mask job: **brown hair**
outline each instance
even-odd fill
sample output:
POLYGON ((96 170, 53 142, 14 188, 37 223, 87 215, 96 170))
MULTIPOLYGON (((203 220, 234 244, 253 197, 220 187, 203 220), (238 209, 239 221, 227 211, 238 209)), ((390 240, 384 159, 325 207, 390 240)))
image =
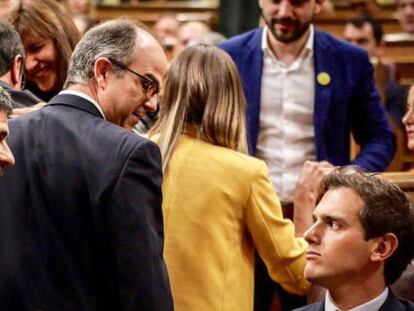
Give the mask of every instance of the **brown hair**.
POLYGON ((359 216, 361 224, 365 232, 365 239, 368 240, 372 238, 383 236, 387 233, 391 233, 395 234, 398 240, 398 246, 395 252, 386 260, 384 271, 386 284, 389 285, 395 282, 406 268, 414 256, 414 212, 412 204, 403 191, 380 175, 371 173, 366 173, 355 167, 344 167, 342 168, 337 168, 323 179, 321 186, 322 190, 321 195, 323 196, 328 190, 343 187, 350 188, 358 194, 364 203, 359 216))
POLYGON ((8 15, 8 19, 23 39, 26 34, 31 34, 38 37, 52 39, 56 48, 58 71, 57 75, 58 83, 58 88, 61 89, 66 78, 67 71, 70 58, 75 46, 80 39, 80 35, 73 21, 71 16, 63 5, 54 0, 20 0, 20 2, 8 15))
POLYGON ((165 77, 165 85, 161 103, 160 117, 149 135, 159 134, 158 142, 163 159, 163 171, 165 171, 179 137, 189 126, 196 128, 197 136, 204 140, 213 144, 229 148, 243 153, 247 153, 247 144, 245 124, 245 101, 239 75, 235 65, 231 59, 223 50, 207 45, 195 45, 187 48, 174 60, 165 77))

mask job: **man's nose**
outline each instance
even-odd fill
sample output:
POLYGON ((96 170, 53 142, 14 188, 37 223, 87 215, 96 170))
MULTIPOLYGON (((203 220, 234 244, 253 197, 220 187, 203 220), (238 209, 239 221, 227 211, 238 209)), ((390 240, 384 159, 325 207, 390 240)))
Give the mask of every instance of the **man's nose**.
POLYGON ((308 243, 311 244, 315 244, 319 240, 317 232, 318 226, 316 221, 315 224, 314 222, 310 228, 309 228, 304 232, 303 236, 308 243))
POLYGON ((13 155, 9 147, 6 142, 7 141, 3 141, 0 146, 0 165, 3 167, 9 166, 13 166, 15 164, 15 160, 13 155))
POLYGON ((278 11, 280 17, 290 17, 292 14, 292 6, 289 1, 290 0, 281 0, 280 4, 279 5, 279 13, 278 11))
POLYGON ((153 112, 157 111, 158 107, 158 95, 154 95, 153 97, 144 104, 145 111, 148 112, 153 112))

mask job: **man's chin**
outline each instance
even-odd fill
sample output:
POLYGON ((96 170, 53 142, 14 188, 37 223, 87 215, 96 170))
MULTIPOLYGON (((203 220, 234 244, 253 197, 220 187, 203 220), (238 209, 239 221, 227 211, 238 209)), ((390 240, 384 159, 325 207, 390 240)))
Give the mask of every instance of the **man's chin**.
POLYGON ((310 24, 305 24, 307 25, 301 25, 300 27, 292 28, 291 30, 287 31, 281 31, 283 30, 272 28, 271 32, 274 38, 278 41, 286 44, 291 43, 297 41, 303 37, 307 32, 309 28, 310 24))

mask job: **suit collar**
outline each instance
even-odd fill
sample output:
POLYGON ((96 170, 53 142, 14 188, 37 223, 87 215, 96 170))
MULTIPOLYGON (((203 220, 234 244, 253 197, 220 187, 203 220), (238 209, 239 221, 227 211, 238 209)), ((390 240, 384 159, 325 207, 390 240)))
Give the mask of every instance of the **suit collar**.
POLYGON ((92 102, 82 97, 76 95, 70 94, 58 94, 50 100, 50 102, 46 105, 51 106, 62 105, 66 106, 70 106, 87 112, 97 117, 102 118, 103 118, 102 114, 92 102))
MULTIPOLYGON (((403 303, 401 303, 399 299, 395 296, 391 290, 390 288, 388 294, 387 298, 384 303, 378 310, 379 311, 391 311, 389 310, 396 311, 401 311, 412 310, 406 308, 403 303)), ((315 307, 313 310, 321 311, 325 311, 325 299, 313 305, 315 307)))
MULTIPOLYGON (((386 300, 379 310, 377 311, 390 311, 388 310, 397 311, 403 311, 407 310, 407 307, 401 302, 400 301, 392 292, 390 288, 389 291, 389 292, 386 300)), ((403 301, 405 300, 400 300, 403 301)))

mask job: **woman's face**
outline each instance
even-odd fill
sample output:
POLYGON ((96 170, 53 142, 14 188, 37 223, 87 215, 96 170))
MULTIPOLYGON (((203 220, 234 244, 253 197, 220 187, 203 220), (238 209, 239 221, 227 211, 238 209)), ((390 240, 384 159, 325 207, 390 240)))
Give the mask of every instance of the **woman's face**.
POLYGON ((55 90, 57 87, 57 55, 55 45, 51 38, 41 38, 34 36, 31 34, 25 34, 22 38, 25 54, 25 72, 27 79, 37 85, 42 91, 46 92, 55 90))
POLYGON ((407 102, 407 111, 403 118, 403 123, 404 123, 407 135, 407 143, 408 147, 410 150, 414 150, 414 87, 413 85, 410 89, 407 102))

